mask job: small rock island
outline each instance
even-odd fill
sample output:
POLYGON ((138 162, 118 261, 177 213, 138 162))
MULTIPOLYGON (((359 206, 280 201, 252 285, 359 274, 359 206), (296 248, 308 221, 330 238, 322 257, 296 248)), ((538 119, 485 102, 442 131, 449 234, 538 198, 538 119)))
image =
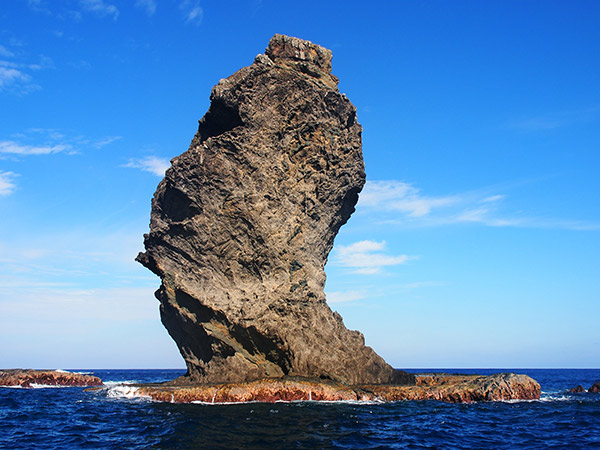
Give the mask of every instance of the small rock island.
POLYGON ((346 329, 340 315, 329 308, 324 294, 325 276, 324 267, 340 227, 351 217, 365 181, 360 125, 353 105, 337 88, 338 79, 331 73, 331 51, 305 40, 275 34, 264 53, 257 56, 253 63, 221 81, 212 89, 210 109, 199 122, 198 130, 186 152, 173 159, 153 198, 149 233, 144 237, 145 251, 136 258, 163 281, 156 295, 160 303, 161 320, 178 347, 187 365, 186 375, 164 385, 139 387, 144 395, 174 401, 209 401, 371 399, 376 398, 392 400, 431 398, 449 401, 494 400, 508 398, 539 398, 539 385, 527 376, 510 374, 485 377, 416 376, 393 368, 365 343, 362 333, 346 329))

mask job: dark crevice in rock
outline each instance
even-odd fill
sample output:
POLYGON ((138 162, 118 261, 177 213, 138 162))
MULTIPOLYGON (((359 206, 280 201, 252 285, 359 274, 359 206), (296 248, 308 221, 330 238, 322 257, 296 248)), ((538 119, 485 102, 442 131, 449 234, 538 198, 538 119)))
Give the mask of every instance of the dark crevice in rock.
POLYGON ((277 336, 271 335, 265 335, 259 332, 255 326, 245 327, 233 325, 231 334, 246 350, 249 354, 263 357, 280 367, 285 376, 291 371, 291 364, 286 351, 283 350, 283 342, 277 336))
POLYGON ((194 203, 187 194, 175 186, 170 185, 166 187, 163 198, 162 206, 163 216, 168 217, 174 222, 180 222, 201 213, 201 207, 194 203))
POLYGON ((204 142, 207 138, 218 136, 239 126, 244 125, 237 109, 233 106, 226 104, 224 100, 218 98, 213 100, 209 109, 205 116, 199 122, 199 126, 197 134, 200 143, 204 142))

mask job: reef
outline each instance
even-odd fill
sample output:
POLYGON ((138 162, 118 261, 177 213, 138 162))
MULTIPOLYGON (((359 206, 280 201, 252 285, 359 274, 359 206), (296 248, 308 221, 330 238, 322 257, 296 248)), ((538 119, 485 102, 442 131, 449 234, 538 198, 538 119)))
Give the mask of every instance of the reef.
POLYGON ((0 386, 5 386, 14 387, 18 386, 22 387, 49 386, 73 386, 84 387, 99 386, 103 385, 102 380, 95 376, 59 370, 44 370, 22 369, 6 369, 0 371, 0 386))
POLYGON ((427 374, 416 375, 416 386, 374 385, 348 386, 340 383, 292 378, 282 379, 271 378, 242 383, 203 385, 194 384, 186 385, 167 383, 159 385, 137 385, 135 395, 151 398, 156 401, 179 403, 201 402, 206 403, 271 402, 284 401, 371 401, 382 402, 416 400, 435 400, 453 403, 467 403, 483 401, 516 400, 529 400, 540 399, 540 384, 528 376, 509 373, 488 376, 470 375, 427 374))

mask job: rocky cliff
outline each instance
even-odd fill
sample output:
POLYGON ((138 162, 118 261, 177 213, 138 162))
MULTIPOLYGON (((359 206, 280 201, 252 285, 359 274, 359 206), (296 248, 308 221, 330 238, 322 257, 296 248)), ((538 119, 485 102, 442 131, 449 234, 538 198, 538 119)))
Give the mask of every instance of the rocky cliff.
POLYGON ((150 232, 145 238, 145 252, 136 259, 160 277, 163 283, 157 293, 162 321, 177 344, 188 366, 187 378, 196 382, 242 382, 269 377, 297 376, 326 379, 349 384, 415 384, 414 376, 393 369, 365 343, 362 333, 346 329, 340 316, 327 306, 323 290, 325 282, 324 267, 338 230, 352 214, 365 179, 361 145, 361 127, 357 121, 355 108, 337 88, 337 78, 331 74, 331 51, 307 41, 275 34, 264 54, 258 55, 253 64, 220 81, 212 90, 210 109, 199 122, 198 130, 187 151, 174 159, 152 200, 150 232))

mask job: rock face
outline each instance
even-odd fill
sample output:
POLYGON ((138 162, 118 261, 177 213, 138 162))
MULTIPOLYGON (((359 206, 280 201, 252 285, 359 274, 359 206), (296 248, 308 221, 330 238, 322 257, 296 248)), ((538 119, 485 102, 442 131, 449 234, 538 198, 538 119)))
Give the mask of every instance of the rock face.
POLYGON ((596 382, 598 383, 594 383, 588 390, 589 393, 600 393, 600 382, 596 382))
POLYGON ((103 384, 100 378, 94 376, 63 371, 45 370, 35 370, 9 369, 7 370, 0 370, 0 386, 10 386, 33 387, 34 385, 47 386, 78 386, 82 387, 95 386, 100 386, 103 384))
POLYGON ((211 103, 187 152, 173 159, 153 198, 150 231, 145 237, 145 252, 136 259, 160 277, 163 283, 157 293, 162 321, 177 344, 187 364, 187 377, 197 382, 241 382, 268 377, 299 376, 332 380, 349 384, 414 383, 414 376, 393 369, 365 343, 362 333, 346 329, 340 316, 327 306, 323 290, 325 282, 324 267, 338 230, 352 214, 365 178, 361 144, 361 127, 356 119, 356 109, 337 88, 337 78, 331 74, 331 51, 306 41, 276 34, 263 55, 258 55, 253 64, 220 81, 211 91, 211 103))

